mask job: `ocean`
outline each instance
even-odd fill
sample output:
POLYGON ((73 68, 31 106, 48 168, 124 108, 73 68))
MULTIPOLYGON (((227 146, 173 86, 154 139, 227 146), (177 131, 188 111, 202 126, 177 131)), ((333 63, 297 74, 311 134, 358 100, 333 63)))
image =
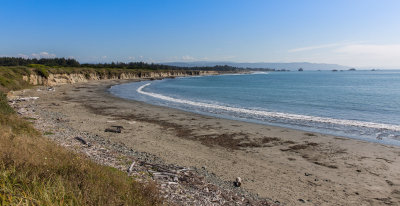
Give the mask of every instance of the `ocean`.
POLYGON ((224 118, 244 121, 334 135, 393 145, 400 145, 400 71, 345 71, 341 72, 323 71, 283 72, 257 72, 250 74, 241 74, 206 76, 199 76, 138 82, 116 85, 109 89, 110 93, 118 97, 145 102, 152 104, 180 109, 186 111, 224 118))

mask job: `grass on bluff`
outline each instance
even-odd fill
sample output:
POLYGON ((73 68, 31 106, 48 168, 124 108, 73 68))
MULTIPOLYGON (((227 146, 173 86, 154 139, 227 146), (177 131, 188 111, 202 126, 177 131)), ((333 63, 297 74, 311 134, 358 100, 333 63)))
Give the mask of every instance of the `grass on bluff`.
MULTIPOLYGON (((136 69, 112 68, 96 68, 74 67, 49 67, 44 65, 38 64, 31 64, 27 66, 0 66, 0 92, 7 92, 11 90, 18 90, 30 87, 29 83, 23 80, 22 76, 28 76, 28 78, 30 74, 36 74, 44 78, 48 78, 50 74, 84 74, 87 79, 93 74, 97 74, 101 78, 105 78, 108 76, 117 76, 123 73, 133 73, 150 72, 150 70, 144 68, 140 69, 136 69)), ((151 70, 151 72, 158 71, 162 71, 160 70, 151 70)))
POLYGON ((28 75, 32 73, 32 70, 26 67, 21 67, 17 66, 19 67, 0 67, 0 92, 7 92, 10 90, 19 90, 21 89, 30 87, 29 83, 23 80, 22 77, 24 75, 28 75))
POLYGON ((85 158, 84 156, 73 153, 43 137, 28 121, 18 117, 13 110, 7 103, 6 95, 0 92, 0 205, 158 205, 162 204, 162 200, 158 195, 158 191, 155 185, 138 183, 132 178, 127 176, 125 173, 113 168, 99 165, 85 158))

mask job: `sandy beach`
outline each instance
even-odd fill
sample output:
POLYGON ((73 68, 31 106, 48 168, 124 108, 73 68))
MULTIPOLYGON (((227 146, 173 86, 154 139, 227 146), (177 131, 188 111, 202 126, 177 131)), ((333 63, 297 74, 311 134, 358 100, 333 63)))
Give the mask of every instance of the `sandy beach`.
POLYGON ((14 94, 19 95, 39 97, 36 103, 41 110, 62 113, 69 126, 77 130, 101 136, 113 143, 122 144, 129 148, 155 155, 167 163, 204 169, 225 181, 232 182, 237 176, 243 179, 242 188, 251 193, 277 201, 284 205, 400 205, 400 148, 352 139, 290 129, 205 116, 174 109, 151 105, 141 102, 125 100, 113 96, 106 91, 110 86, 129 81, 108 80, 68 85, 55 86, 55 91, 46 91, 34 89, 14 94), (105 132, 105 129, 114 125, 122 126, 124 130, 120 133, 105 132))

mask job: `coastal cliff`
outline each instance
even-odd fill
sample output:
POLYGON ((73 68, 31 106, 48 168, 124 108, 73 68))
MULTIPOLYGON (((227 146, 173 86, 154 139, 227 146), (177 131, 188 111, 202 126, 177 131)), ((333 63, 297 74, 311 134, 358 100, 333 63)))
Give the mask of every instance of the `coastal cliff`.
POLYGON ((66 84, 71 84, 83 82, 87 82, 91 80, 96 80, 119 79, 127 79, 150 78, 158 78, 177 77, 188 76, 209 75, 213 75, 220 74, 216 71, 143 71, 145 72, 137 71, 128 72, 112 73, 103 73, 93 72, 87 73, 53 74, 51 73, 46 76, 41 75, 33 73, 29 75, 22 76, 23 80, 27 82, 31 85, 39 85, 52 86, 66 84))

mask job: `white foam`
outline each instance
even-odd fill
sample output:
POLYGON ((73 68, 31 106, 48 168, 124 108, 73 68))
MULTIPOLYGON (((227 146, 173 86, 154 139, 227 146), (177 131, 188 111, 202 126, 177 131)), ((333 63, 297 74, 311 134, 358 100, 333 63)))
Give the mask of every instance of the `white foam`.
POLYGON ((400 125, 395 125, 379 123, 368 122, 352 120, 335 119, 331 118, 320 117, 303 115, 283 113, 277 112, 272 112, 257 110, 246 109, 219 105, 197 102, 170 97, 155 93, 142 91, 143 89, 152 83, 147 83, 147 84, 140 86, 137 90, 138 93, 167 101, 195 106, 200 107, 209 108, 228 111, 240 113, 244 114, 277 118, 306 121, 333 124, 349 126, 364 127, 376 129, 385 129, 395 131, 400 131, 400 125))
POLYGON ((254 73, 250 73, 253 74, 269 74, 269 72, 252 72, 254 73))

